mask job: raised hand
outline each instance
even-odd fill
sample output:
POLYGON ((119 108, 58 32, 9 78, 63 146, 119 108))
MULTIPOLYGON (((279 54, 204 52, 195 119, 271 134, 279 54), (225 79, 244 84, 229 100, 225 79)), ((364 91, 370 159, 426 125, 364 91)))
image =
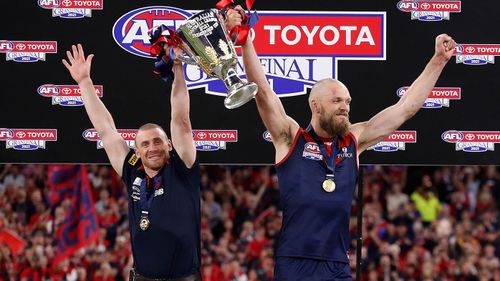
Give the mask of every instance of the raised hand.
POLYGON ((455 41, 454 41, 452 37, 446 34, 441 34, 436 37, 435 44, 435 54, 437 57, 441 57, 445 59, 446 61, 450 60, 452 56, 457 45, 455 41))
POLYGON ((81 44, 76 45, 78 46, 72 45, 72 52, 68 51, 66 52, 68 60, 64 59, 61 61, 64 65, 69 71, 73 79, 79 84, 88 77, 90 79, 91 62, 94 55, 92 53, 86 58, 81 44))
POLYGON ((233 9, 228 9, 226 15, 226 26, 229 31, 236 26, 241 26, 243 18, 242 15, 245 13, 243 9, 240 5, 238 5, 233 9))

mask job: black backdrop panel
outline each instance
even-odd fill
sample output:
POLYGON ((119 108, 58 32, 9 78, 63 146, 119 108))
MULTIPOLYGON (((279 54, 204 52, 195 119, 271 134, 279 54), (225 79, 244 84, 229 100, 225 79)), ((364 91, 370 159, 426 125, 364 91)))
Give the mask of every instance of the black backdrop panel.
MULTIPOLYGON (((500 26, 497 10, 500 4, 493 0, 473 1, 317 1, 256 1, 254 7, 262 17, 255 28, 255 43, 265 69, 288 114, 305 127, 311 117, 307 102, 307 90, 316 80, 326 77, 338 78, 347 85, 353 98, 351 109, 351 123, 364 121, 398 100, 398 94, 413 82, 433 54, 435 35, 445 32, 453 36, 464 48, 447 66, 425 106, 415 117, 403 125, 396 134, 362 155, 361 163, 425 165, 500 164, 498 112, 499 67, 496 58, 500 41, 496 27, 500 26)), ((1 74, 0 163, 108 163, 107 159, 83 107, 79 105, 78 90, 61 61, 72 44, 82 43, 88 53, 95 53, 91 75, 106 105, 129 144, 133 145, 134 130, 146 122, 156 122, 169 130, 169 86, 151 73, 153 60, 139 56, 148 50, 141 42, 146 29, 159 22, 178 27, 182 19, 196 11, 214 7, 216 2, 182 1, 39 0, 35 1, 9 1, 0 12, 0 68, 1 74)), ((221 81, 209 80, 192 66, 186 69, 190 89, 192 122, 201 163, 268 164, 274 163, 274 148, 266 139, 265 129, 259 118, 254 101, 234 110, 224 109, 221 81)))

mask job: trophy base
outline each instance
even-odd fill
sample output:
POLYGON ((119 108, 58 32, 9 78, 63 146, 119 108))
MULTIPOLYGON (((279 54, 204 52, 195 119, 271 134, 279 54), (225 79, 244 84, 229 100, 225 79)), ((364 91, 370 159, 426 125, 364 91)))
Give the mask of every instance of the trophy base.
POLYGON ((241 84, 239 83, 234 85, 228 92, 228 96, 224 99, 224 104, 227 109, 234 109, 239 107, 243 105, 252 99, 256 95, 258 90, 258 87, 255 83, 251 82, 246 84, 241 84))

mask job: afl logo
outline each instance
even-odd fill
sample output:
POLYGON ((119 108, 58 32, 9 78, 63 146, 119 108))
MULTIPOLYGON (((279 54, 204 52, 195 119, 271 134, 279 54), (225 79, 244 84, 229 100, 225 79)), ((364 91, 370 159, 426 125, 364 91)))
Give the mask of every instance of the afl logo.
POLYGON ((155 26, 163 24, 175 31, 187 18, 191 16, 191 13, 181 9, 165 6, 151 6, 137 9, 129 12, 120 17, 115 23, 112 30, 115 41, 121 48, 135 55, 148 58, 153 58, 149 53, 150 45, 148 31, 155 26))
POLYGON ((464 134, 463 136, 462 132, 454 130, 450 130, 443 133, 442 132, 442 136, 441 136, 444 141, 450 143, 454 143, 461 142, 464 138, 464 134))
POLYGON ((270 132, 266 130, 262 135, 262 136, 265 141, 272 142, 272 138, 270 132))

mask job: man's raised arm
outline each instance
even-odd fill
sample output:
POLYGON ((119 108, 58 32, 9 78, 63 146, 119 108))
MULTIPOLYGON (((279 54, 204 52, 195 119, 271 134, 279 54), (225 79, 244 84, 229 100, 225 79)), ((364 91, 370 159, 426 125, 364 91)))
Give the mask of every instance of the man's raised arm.
POLYGON ((257 84, 259 88, 258 92, 255 98, 260 116, 264 124, 271 134, 276 151, 276 160, 279 161, 287 154, 299 126, 296 121, 291 118, 287 115, 279 98, 272 89, 267 80, 253 45, 251 38, 248 38, 246 43, 242 47, 242 51, 245 70, 248 80, 257 84))
POLYGON ((171 136, 173 145, 180 157, 188 168, 192 167, 196 159, 196 151, 193 139, 192 128, 189 115, 190 111, 190 102, 189 95, 185 80, 183 67, 180 61, 176 60, 173 65, 174 79, 172 86, 171 99, 171 136))
POLYGON ((119 176, 122 174, 123 162, 129 151, 129 148, 119 133, 118 133, 111 115, 97 95, 92 81, 90 76, 90 72, 93 53, 86 58, 82 47, 79 43, 78 46, 72 46, 72 52, 67 51, 68 62, 64 58, 62 62, 69 71, 72 77, 79 85, 85 108, 93 126, 97 131, 102 141, 106 152, 112 166, 119 176))
POLYGON ((385 109, 366 122, 358 123, 351 126, 351 130, 358 140, 358 154, 362 152, 369 147, 381 141, 400 127, 404 122, 412 117, 421 108, 437 81, 445 66, 452 56, 456 45, 455 41, 449 36, 444 33, 436 37, 435 44, 435 52, 423 71, 397 103, 385 109))

